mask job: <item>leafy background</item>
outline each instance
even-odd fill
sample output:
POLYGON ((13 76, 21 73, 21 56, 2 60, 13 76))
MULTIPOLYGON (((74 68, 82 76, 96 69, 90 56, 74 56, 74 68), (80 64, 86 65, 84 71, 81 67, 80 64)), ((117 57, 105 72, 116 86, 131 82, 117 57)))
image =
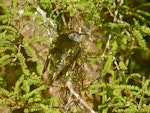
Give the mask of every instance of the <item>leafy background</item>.
POLYGON ((78 113, 82 112, 89 113, 96 113, 146 113, 150 112, 150 73, 149 69, 150 63, 150 54, 149 49, 150 39, 150 12, 150 3, 146 0, 90 0, 86 1, 82 0, 23 0, 0 0, 0 106, 0 111, 3 113, 28 113, 32 112, 37 113, 57 113, 61 112, 66 113, 78 113), (69 31, 84 32, 81 44, 82 54, 74 63, 76 65, 68 70, 71 75, 71 88, 67 84, 67 79, 64 75, 55 85, 55 87, 47 86, 45 83, 46 79, 42 74, 42 70, 49 50, 53 45, 53 41, 56 40, 60 33, 65 33, 69 31), (74 92, 70 89, 73 88, 74 92))

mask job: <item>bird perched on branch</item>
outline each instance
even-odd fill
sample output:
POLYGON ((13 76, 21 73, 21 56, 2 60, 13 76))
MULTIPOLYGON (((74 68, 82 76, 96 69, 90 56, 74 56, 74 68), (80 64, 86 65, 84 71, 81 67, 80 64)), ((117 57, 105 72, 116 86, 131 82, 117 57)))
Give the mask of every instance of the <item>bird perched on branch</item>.
POLYGON ((45 74, 45 72, 48 76, 49 80, 48 80, 50 85, 56 80, 57 80, 62 77, 66 73, 73 63, 77 58, 79 55, 81 51, 80 44, 80 36, 82 35, 76 32, 72 32, 74 33, 65 34, 61 34, 57 39, 54 44, 54 46, 49 52, 49 56, 48 54, 47 59, 43 69, 43 74, 45 74))

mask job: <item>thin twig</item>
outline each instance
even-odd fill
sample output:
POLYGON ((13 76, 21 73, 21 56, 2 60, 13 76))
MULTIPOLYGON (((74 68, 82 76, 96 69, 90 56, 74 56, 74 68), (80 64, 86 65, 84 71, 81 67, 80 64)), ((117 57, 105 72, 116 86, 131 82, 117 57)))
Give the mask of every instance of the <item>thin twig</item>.
POLYGON ((78 101, 79 99, 79 101, 86 109, 90 111, 90 113, 96 113, 86 102, 82 99, 78 93, 77 94, 73 88, 72 81, 71 83, 71 78, 69 78, 66 84, 68 88, 69 89, 71 94, 75 96, 77 99, 78 101))

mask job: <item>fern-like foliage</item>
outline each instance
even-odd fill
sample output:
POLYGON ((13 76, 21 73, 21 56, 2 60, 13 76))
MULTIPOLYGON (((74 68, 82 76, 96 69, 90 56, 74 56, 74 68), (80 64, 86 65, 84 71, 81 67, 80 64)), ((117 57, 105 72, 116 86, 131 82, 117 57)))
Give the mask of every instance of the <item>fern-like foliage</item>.
POLYGON ((48 113, 55 112, 59 112, 55 109, 52 110, 52 105, 53 103, 57 103, 57 100, 50 99, 52 98, 46 99, 43 95, 43 91, 46 90, 46 86, 45 86, 41 76, 42 72, 42 68, 40 62, 38 62, 38 57, 37 52, 31 45, 36 43, 40 43, 46 39, 47 38, 43 38, 35 37, 35 34, 33 33, 32 37, 29 38, 23 37, 22 30, 25 26, 24 27, 25 23, 19 26, 21 28, 18 28, 17 21, 19 21, 24 18, 30 17, 31 18, 26 20, 26 24, 30 23, 30 19, 34 17, 41 19, 42 21, 43 17, 39 15, 35 14, 35 12, 33 12, 33 7, 26 7, 26 4, 25 7, 24 12, 22 15, 18 15, 17 10, 19 4, 14 0, 15 1, 9 3, 12 3, 12 8, 14 8, 10 11, 8 6, 7 8, 5 4, 0 4, 1 13, 0 18, 0 79, 0 105, 4 105, 10 107, 11 111, 15 112, 15 110, 19 110, 19 112, 25 112, 27 113, 32 112, 36 112, 40 111, 48 113), (16 13, 16 17, 12 15, 16 13))
MULTIPOLYGON (((116 0, 90 0, 86 1, 80 0, 69 0, 65 1, 61 0, 27 0, 23 1, 17 0, 11 0, 9 1, 1 0, 0 7, 0 109, 4 106, 14 113, 17 112, 32 113, 30 112, 45 113, 74 112, 84 111, 87 112, 82 102, 75 98, 74 94, 78 93, 85 101, 87 105, 93 105, 93 109, 89 106, 93 111, 103 113, 146 113, 150 111, 150 72, 149 68, 150 64, 150 38, 150 16, 149 9, 150 3, 146 0, 116 0), (48 53, 54 46, 52 43, 56 41, 60 34, 73 32, 71 31, 82 32, 84 41, 78 44, 82 48, 81 57, 76 62, 72 61, 72 67, 68 69, 68 74, 72 76, 61 77, 63 78, 57 83, 59 84, 56 89, 59 88, 59 99, 55 97, 55 93, 47 96, 47 75, 42 73, 42 69, 46 60, 48 53), (65 84, 67 81, 68 77, 72 78, 72 87, 77 91, 73 94, 65 84), (96 81, 92 82, 91 83, 91 79, 96 81)), ((48 72, 53 68, 49 67, 48 72)), ((60 47, 68 46, 64 44, 60 47)), ((70 56, 75 53, 70 52, 70 56)))

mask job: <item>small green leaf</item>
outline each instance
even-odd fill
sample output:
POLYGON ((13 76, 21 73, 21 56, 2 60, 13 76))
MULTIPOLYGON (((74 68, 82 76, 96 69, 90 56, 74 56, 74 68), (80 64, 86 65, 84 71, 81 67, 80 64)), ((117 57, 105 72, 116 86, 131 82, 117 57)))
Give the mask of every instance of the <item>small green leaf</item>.
POLYGON ((21 66, 24 74, 26 75, 30 75, 30 73, 28 69, 27 68, 27 67, 24 56, 22 55, 24 54, 18 53, 17 56, 21 66))
POLYGON ((22 88, 27 94, 30 90, 30 86, 28 82, 30 81, 25 80, 24 79, 22 88))
POLYGON ((127 68, 124 62, 122 61, 120 61, 119 64, 120 69, 123 70, 127 70, 127 68))
POLYGON ((140 30, 145 33, 149 35, 150 35, 150 28, 145 26, 140 26, 140 30))
POLYGON ((20 86, 24 80, 24 75, 22 75, 17 81, 14 88, 14 94, 19 95, 20 93, 20 86))
POLYGON ((0 65, 4 66, 10 63, 11 62, 11 58, 10 60, 11 56, 7 54, 8 55, 4 55, 4 56, 0 58, 0 65))
POLYGON ((110 54, 104 66, 104 68, 102 72, 103 77, 109 70, 113 62, 113 59, 111 55, 110 54))
POLYGON ((138 30, 133 30, 132 32, 133 34, 136 38, 140 47, 143 47, 141 48, 147 50, 146 44, 145 40, 144 40, 142 35, 140 31, 138 30))

